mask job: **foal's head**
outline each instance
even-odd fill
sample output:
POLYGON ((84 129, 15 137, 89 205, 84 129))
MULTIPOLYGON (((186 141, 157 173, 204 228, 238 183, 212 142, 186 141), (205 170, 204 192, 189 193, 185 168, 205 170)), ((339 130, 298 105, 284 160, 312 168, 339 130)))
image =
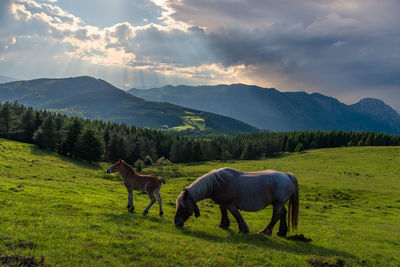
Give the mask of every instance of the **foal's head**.
POLYGON ((112 173, 119 172, 122 165, 125 163, 124 160, 120 160, 118 161, 111 166, 107 171, 107 173, 111 174, 112 173))
POLYGON ((197 205, 193 199, 190 195, 188 189, 184 188, 182 192, 178 197, 176 201, 176 213, 174 219, 175 225, 178 227, 183 227, 184 223, 193 213, 194 212, 196 217, 200 216, 199 210, 197 205))

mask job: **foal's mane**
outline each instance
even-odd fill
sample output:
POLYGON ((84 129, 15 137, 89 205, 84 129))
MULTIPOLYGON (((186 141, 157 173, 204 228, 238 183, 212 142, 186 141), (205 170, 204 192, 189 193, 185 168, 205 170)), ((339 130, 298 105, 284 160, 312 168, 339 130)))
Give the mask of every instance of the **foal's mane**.
POLYGON ((223 169, 215 169, 217 170, 213 170, 199 178, 191 184, 188 188, 193 198, 196 200, 202 199, 206 197, 213 190, 215 186, 220 186, 220 183, 224 181, 224 178, 218 173, 223 169))
POLYGON ((120 160, 122 161, 120 161, 122 165, 123 164, 125 166, 134 173, 136 173, 136 171, 132 168, 134 167, 132 167, 124 161, 120 160))

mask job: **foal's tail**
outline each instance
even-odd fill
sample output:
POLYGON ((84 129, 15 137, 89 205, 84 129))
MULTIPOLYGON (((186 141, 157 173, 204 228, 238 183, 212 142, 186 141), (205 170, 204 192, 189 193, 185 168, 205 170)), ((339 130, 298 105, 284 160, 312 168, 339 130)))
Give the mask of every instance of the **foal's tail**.
POLYGON ((298 183, 297 179, 293 174, 289 173, 288 174, 291 180, 295 186, 295 189, 291 196, 289 200, 288 209, 288 229, 290 229, 290 223, 294 231, 297 227, 298 223, 299 203, 299 196, 298 183))
POLYGON ((159 179, 160 185, 161 183, 164 184, 166 183, 164 179, 162 178, 159 179))

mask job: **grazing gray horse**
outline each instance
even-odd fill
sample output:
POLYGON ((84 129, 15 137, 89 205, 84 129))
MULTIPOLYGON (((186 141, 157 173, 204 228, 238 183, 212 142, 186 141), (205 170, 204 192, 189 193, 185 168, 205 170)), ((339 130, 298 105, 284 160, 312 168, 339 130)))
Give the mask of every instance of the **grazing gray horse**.
POLYGON ((210 198, 220 206, 221 214, 222 215, 219 227, 226 229, 230 226, 227 210, 230 211, 237 221, 239 228, 239 233, 249 233, 249 228, 238 210, 251 211, 258 211, 265 208, 268 204, 273 204, 273 214, 270 222, 264 229, 258 232, 271 236, 274 225, 280 220, 278 236, 286 236, 291 224, 294 230, 297 226, 298 221, 299 201, 298 183, 295 176, 290 173, 284 173, 272 170, 268 170, 256 172, 243 172, 230 168, 223 168, 209 172, 199 178, 189 186, 184 188, 182 192, 178 197, 176 201, 176 211, 174 222, 177 227, 182 227, 184 223, 194 212, 196 217, 201 216, 196 202, 205 199, 210 198), (287 211, 284 204, 289 200, 288 209, 288 225, 286 222, 287 211))

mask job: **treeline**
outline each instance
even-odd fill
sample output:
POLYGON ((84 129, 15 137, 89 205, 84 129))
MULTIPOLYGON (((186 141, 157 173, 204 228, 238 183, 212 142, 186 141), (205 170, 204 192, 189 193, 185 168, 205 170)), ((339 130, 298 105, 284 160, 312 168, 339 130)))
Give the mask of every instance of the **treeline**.
POLYGON ((14 103, 7 102, 0 105, 0 137, 36 144, 41 148, 51 150, 70 157, 92 161, 104 160, 113 162, 119 159, 123 159, 139 168, 144 164, 151 164, 155 162, 166 165, 170 162, 187 162, 213 160, 248 159, 258 159, 264 157, 269 157, 284 152, 298 152, 311 148, 321 148, 345 146, 400 146, 400 136, 391 136, 383 133, 365 132, 321 131, 279 133, 265 132, 234 137, 217 137, 210 139, 193 139, 156 130, 101 121, 84 119, 76 117, 71 118, 64 115, 43 110, 36 110, 14 103))

